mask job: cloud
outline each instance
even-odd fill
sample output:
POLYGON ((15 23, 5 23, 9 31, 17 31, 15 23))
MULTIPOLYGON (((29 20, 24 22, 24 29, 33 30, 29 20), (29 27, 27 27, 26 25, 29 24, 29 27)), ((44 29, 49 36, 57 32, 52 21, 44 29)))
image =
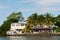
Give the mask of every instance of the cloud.
POLYGON ((18 10, 22 12, 27 12, 35 9, 25 8, 23 8, 18 10))
MULTIPOLYGON (((23 12, 37 12, 37 13, 42 14, 43 13, 43 14, 47 12, 52 13, 54 12, 54 13, 58 13, 60 11, 60 7, 56 7, 59 6, 60 0, 25 0, 25 1, 24 0, 23 1, 20 1, 20 3, 31 3, 32 4, 35 4, 31 7, 31 10, 30 7, 28 6, 29 8, 23 8, 23 9, 19 10, 23 12), (35 7, 33 7, 33 6, 38 6, 35 8, 35 7), (56 6, 56 5, 58 5, 56 6)), ((26 5, 27 5, 27 4, 26 5)))
POLYGON ((26 1, 22 0, 17 2, 20 3, 29 3, 34 1, 32 0, 24 0, 26 1))
POLYGON ((37 0, 33 2, 37 3, 35 4, 46 6, 50 5, 54 5, 58 3, 60 3, 60 0, 37 0))
POLYGON ((53 8, 40 8, 38 11, 38 12, 43 13, 50 12, 48 13, 58 12, 60 9, 60 8, 55 8, 51 7, 53 8))
POLYGON ((4 9, 9 7, 8 6, 0 5, 0 9, 4 9))
POLYGON ((35 12, 39 14, 43 14, 47 12, 51 13, 56 12, 58 12, 60 9, 60 8, 54 8, 56 7, 52 8, 54 7, 51 8, 47 7, 49 8, 45 8, 41 7, 43 8, 31 8, 33 9, 27 8, 25 8, 18 10, 24 13, 28 12, 32 13, 30 12, 34 13, 35 13, 35 12))
POLYGON ((31 2, 38 5, 45 6, 54 5, 58 3, 60 3, 60 0, 24 0, 26 1, 23 0, 18 2, 21 3, 31 3, 31 2))

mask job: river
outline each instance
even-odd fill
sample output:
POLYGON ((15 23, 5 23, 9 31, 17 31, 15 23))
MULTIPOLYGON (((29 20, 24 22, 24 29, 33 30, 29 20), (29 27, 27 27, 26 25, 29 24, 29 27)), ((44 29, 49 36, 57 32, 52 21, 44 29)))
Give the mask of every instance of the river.
POLYGON ((0 40, 60 40, 60 36, 8 36, 6 37, 0 37, 0 40))

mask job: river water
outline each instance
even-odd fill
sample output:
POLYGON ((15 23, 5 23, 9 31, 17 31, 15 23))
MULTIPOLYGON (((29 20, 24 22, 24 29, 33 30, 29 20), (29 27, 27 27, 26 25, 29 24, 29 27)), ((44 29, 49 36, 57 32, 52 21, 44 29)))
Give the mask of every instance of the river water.
POLYGON ((0 40, 60 40, 60 36, 8 36, 6 37, 0 37, 0 40))

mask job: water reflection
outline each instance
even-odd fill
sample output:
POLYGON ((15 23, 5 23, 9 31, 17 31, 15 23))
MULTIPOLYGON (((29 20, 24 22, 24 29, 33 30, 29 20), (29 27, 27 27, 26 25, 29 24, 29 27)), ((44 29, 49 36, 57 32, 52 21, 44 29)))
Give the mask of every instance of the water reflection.
POLYGON ((0 37, 0 40, 60 40, 60 36, 8 36, 6 37, 0 37))

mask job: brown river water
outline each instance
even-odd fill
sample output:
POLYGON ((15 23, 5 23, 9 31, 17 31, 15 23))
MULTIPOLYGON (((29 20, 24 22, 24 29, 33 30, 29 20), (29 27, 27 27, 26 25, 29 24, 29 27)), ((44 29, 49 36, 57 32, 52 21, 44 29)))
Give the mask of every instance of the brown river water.
POLYGON ((6 37, 0 37, 0 40, 60 40, 60 36, 8 36, 6 37))

